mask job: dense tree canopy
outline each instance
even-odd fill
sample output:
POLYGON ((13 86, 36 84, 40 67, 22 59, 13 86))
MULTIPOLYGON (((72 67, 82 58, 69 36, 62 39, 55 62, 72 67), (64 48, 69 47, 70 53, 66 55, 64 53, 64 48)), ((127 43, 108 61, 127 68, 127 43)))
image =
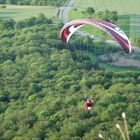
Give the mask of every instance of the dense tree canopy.
POLYGON ((42 13, 37 17, 32 17, 22 21, 16 22, 12 19, 0 21, 0 88, 0 138, 3 140, 7 140, 11 139, 16 140, 26 139, 51 140, 82 140, 98 139, 97 135, 101 132, 111 139, 114 140, 121 140, 120 136, 115 127, 115 123, 120 123, 122 126, 122 120, 120 119, 120 115, 123 111, 127 113, 130 133, 132 140, 138 140, 140 137, 140 123, 139 125, 140 116, 139 112, 140 108, 140 98, 139 94, 140 88, 140 73, 131 71, 111 71, 100 68, 98 56, 111 51, 116 51, 116 48, 110 50, 110 47, 103 44, 95 44, 87 38, 79 39, 74 39, 68 47, 60 41, 59 36, 60 24, 51 22, 53 20, 47 19, 42 13), (83 102, 88 96, 92 96, 94 101, 94 106, 92 112, 83 112, 83 102))

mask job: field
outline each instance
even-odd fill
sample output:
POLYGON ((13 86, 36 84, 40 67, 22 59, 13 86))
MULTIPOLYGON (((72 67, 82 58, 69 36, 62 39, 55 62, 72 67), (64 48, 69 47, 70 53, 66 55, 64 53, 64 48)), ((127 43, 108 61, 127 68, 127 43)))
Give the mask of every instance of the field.
POLYGON ((128 71, 126 72, 130 71, 133 72, 131 71, 135 72, 139 72, 140 71, 139 68, 129 67, 121 67, 117 66, 117 67, 111 64, 106 64, 102 63, 101 62, 100 67, 105 69, 108 70, 116 71, 120 72, 121 71, 126 71, 124 72, 128 71))
MULTIPOLYGON (((72 9, 70 13, 69 14, 70 21, 71 19, 82 18, 88 17, 90 16, 84 13, 83 12, 89 7, 93 7, 96 11, 96 13, 91 17, 96 18, 97 18, 97 16, 96 14, 100 11, 110 10, 111 11, 117 11, 119 16, 119 18, 117 22, 117 24, 129 37, 140 36, 140 25, 138 24, 140 21, 140 7, 139 9, 140 1, 138 0, 134 0, 136 1, 130 0, 124 0, 126 1, 118 0, 119 1, 113 0, 88 0, 80 2, 82 1, 80 0, 74 0, 73 11, 72 9), (135 22, 136 21, 138 22, 135 22)), ((92 29, 91 27, 87 27, 83 29, 86 30, 87 30, 91 33, 95 35, 99 34, 99 31, 96 29, 92 29)))
POLYGON ((2 19, 8 18, 12 18, 17 21, 27 18, 31 17, 32 16, 36 16, 40 13, 46 14, 45 15, 49 18, 55 17, 57 16, 58 8, 50 6, 28 6, 12 5, 6 5, 6 8, 5 9, 1 8, 0 9, 0 18, 4 18, 2 19))
POLYGON ((140 1, 140 0, 116 0, 118 1, 114 0, 88 0, 84 1, 78 0, 74 0, 74 7, 79 8, 77 9, 83 10, 88 7, 94 7, 96 11, 106 10, 106 9, 110 10, 114 10, 118 11, 118 13, 122 15, 129 14, 129 15, 132 14, 139 14, 140 12, 140 7, 139 9, 140 1))

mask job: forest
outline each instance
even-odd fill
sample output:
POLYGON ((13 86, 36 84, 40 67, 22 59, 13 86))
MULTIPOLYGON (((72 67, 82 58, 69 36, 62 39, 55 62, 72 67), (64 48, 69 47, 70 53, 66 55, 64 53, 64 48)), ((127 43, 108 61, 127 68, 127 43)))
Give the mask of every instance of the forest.
POLYGON ((100 61, 99 56, 106 53, 111 53, 117 51, 121 53, 122 50, 114 46, 108 46, 102 43, 95 43, 87 37, 79 38, 73 38, 73 41, 69 45, 63 44, 60 39, 59 34, 62 24, 60 21, 53 21, 47 18, 43 14, 39 14, 38 17, 33 17, 17 22, 11 19, 0 20, 0 88, 0 139, 5 140, 29 140, 33 139, 38 140, 98 140, 98 134, 101 133, 111 140, 122 140, 120 134, 115 127, 116 122, 124 129, 123 122, 121 118, 121 113, 126 112, 129 132, 131 140, 140 140, 140 112, 140 98, 139 94, 140 88, 140 72, 131 70, 113 71, 100 67, 100 61), (83 107, 83 102, 88 97, 92 97, 94 101, 94 105, 91 111, 84 112, 83 107))

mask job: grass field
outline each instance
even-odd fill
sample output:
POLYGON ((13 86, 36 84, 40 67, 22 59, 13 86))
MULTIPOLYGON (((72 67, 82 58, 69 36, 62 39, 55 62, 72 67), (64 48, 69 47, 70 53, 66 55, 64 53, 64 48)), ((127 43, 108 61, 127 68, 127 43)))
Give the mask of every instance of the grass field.
POLYGON ((140 72, 140 69, 139 68, 129 67, 123 67, 115 66, 111 64, 108 64, 102 63, 101 62, 100 67, 106 69, 107 70, 120 71, 129 71, 133 72, 131 71, 136 72, 140 72))
MULTIPOLYGON (((113 11, 115 11, 114 10, 118 12, 119 18, 117 22, 117 24, 129 37, 132 36, 136 35, 137 36, 139 35, 140 37, 140 33, 137 31, 140 30, 140 26, 138 25, 139 26, 135 25, 138 23, 132 21, 138 20, 139 21, 138 19, 140 15, 140 0, 88 0, 84 1, 78 0, 74 0, 74 6, 73 4, 74 9, 78 9, 76 10, 71 10, 70 14, 69 15, 70 20, 74 19, 81 18, 89 17, 89 15, 83 13, 82 11, 84 11, 89 7, 93 7, 96 11, 97 14, 100 11, 108 10, 113 11), (131 16, 133 15, 137 15, 138 16, 131 16), (134 28, 137 26, 137 29, 134 28), (133 17, 133 19, 131 18, 133 17), (136 33, 137 32, 139 33, 136 33)), ((89 31, 90 33, 95 35, 100 33, 99 32, 97 29, 91 29, 93 28, 89 26, 84 28, 85 31, 89 31)), ((94 13, 93 18, 97 18, 97 15, 95 14, 94 13)))
POLYGON ((122 15, 129 14, 140 14, 140 0, 87 0, 83 1, 79 0, 74 0, 74 7, 78 8, 78 9, 82 10, 88 7, 92 7, 95 8, 96 11, 106 10, 106 9, 110 10, 114 10, 118 11, 118 13, 122 15))
POLYGON ((39 13, 41 13, 45 14, 48 18, 56 17, 57 15, 58 9, 57 7, 47 6, 28 6, 12 5, 6 5, 6 8, 4 9, 0 8, 0 18, 4 19, 7 18, 12 18, 17 21, 27 18, 28 18, 32 16, 38 16, 39 13))

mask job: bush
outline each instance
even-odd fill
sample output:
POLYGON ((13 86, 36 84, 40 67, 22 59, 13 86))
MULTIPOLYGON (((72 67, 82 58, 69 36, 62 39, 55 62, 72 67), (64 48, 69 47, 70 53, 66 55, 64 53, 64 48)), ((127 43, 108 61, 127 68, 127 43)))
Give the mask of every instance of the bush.
POLYGON ((2 5, 1 7, 0 5, 0 8, 4 9, 7 8, 6 5, 2 5))

